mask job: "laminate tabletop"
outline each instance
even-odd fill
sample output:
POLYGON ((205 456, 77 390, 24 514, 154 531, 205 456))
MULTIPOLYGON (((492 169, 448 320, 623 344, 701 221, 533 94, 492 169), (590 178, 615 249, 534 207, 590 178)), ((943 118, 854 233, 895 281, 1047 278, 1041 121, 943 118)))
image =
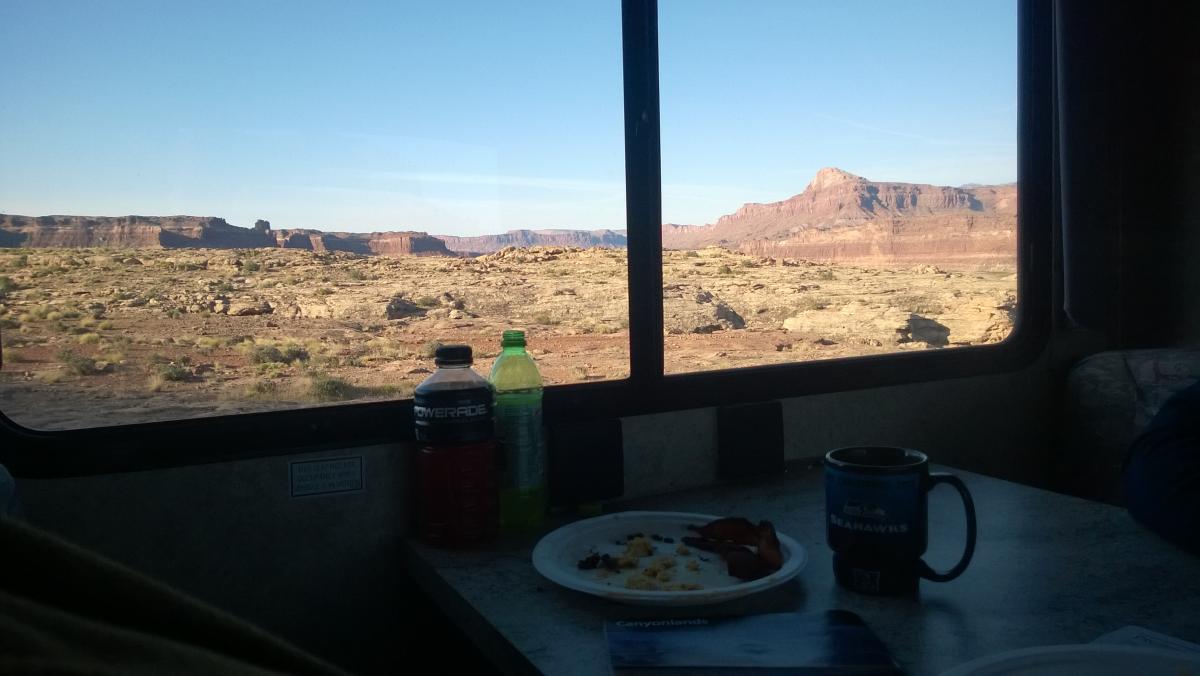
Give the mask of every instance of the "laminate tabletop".
MULTIPOLYGON (((610 674, 603 627, 608 620, 742 615, 754 613, 842 609, 857 612, 880 637, 901 666, 914 675, 937 674, 971 659, 1025 647, 1087 642, 1126 625, 1137 625, 1193 642, 1200 641, 1200 560, 1147 532, 1122 509, 954 469, 972 491, 978 514, 978 545, 972 562, 961 578, 945 583, 922 581, 916 597, 884 598, 859 595, 836 586, 825 536, 822 472, 820 465, 793 469, 783 476, 735 485, 723 485, 608 505, 605 512, 639 509, 741 516, 769 520, 808 549, 809 563, 792 583, 715 606, 670 609, 627 606, 562 588, 539 575, 531 564, 531 551, 541 535, 569 521, 553 519, 539 535, 504 538, 483 551, 442 551, 408 538, 403 547, 411 574, 500 670, 506 673, 610 674)), ((937 569, 947 569, 959 558, 965 536, 964 513, 954 491, 940 487, 930 495, 929 549, 924 559, 937 569)))

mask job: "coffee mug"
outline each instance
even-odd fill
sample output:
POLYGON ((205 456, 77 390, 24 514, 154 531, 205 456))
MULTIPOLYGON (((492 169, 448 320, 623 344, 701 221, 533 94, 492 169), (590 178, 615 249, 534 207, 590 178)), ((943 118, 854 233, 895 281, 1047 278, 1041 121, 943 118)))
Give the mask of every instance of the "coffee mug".
POLYGON ((914 450, 895 447, 870 446, 834 449, 825 455, 825 475, 827 541, 832 550, 835 577, 839 585, 858 592, 882 595, 910 594, 916 592, 920 578, 941 582, 955 579, 967 568, 975 549, 976 523, 973 500, 964 483, 952 474, 930 472, 927 455, 914 450), (947 572, 936 572, 920 559, 927 549, 928 503, 927 494, 935 486, 944 483, 953 486, 961 496, 967 516, 966 548, 959 562, 947 572))

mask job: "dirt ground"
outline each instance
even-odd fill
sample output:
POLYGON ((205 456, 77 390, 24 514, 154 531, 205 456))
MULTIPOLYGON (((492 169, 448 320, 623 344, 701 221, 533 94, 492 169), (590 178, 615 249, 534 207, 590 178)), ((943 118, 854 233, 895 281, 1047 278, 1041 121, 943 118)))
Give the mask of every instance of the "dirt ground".
MULTIPOLYGON (((547 384, 622 378, 628 374, 626 259, 622 250, 535 247, 506 250, 472 259, 435 257, 385 258, 279 249, 227 250, 0 249, 0 322, 4 361, 0 376, 0 410, 17 423, 37 429, 77 428, 410 396, 412 388, 430 373, 436 343, 466 342, 475 349, 477 370, 485 375, 499 350, 499 336, 505 328, 523 328, 547 384)), ((891 269, 753 257, 717 248, 664 252, 664 337, 668 373, 998 342, 1011 332, 1016 282, 1013 269, 943 270, 930 265, 891 269)))

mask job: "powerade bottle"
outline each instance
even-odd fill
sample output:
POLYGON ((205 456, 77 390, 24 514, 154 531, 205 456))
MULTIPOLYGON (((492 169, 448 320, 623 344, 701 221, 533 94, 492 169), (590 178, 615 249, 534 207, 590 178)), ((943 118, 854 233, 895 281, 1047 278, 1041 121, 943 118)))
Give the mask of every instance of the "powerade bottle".
POLYGON ((489 383, 471 369, 472 351, 467 345, 448 345, 437 348, 435 359, 437 370, 417 387, 414 393, 415 434, 418 444, 416 475, 417 530, 420 538, 431 545, 448 548, 468 547, 494 540, 498 527, 496 468, 496 447, 494 436, 493 394, 489 383))
POLYGON ((502 352, 493 365, 489 379, 496 393, 496 427, 503 459, 500 492, 500 523, 505 532, 519 532, 534 529, 542 523, 547 509, 547 453, 544 439, 542 409, 543 381, 532 358, 525 350, 525 336, 523 331, 507 330, 502 335, 502 352))

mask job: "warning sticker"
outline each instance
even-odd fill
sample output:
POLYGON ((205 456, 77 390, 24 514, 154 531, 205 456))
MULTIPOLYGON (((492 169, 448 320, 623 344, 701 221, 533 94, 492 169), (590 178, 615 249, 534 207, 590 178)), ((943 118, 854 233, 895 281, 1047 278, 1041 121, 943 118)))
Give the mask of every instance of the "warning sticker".
POLYGON ((363 463, 363 456, 353 456, 306 461, 290 462, 290 475, 291 497, 295 498, 331 494, 358 492, 362 491, 364 486, 363 463))

